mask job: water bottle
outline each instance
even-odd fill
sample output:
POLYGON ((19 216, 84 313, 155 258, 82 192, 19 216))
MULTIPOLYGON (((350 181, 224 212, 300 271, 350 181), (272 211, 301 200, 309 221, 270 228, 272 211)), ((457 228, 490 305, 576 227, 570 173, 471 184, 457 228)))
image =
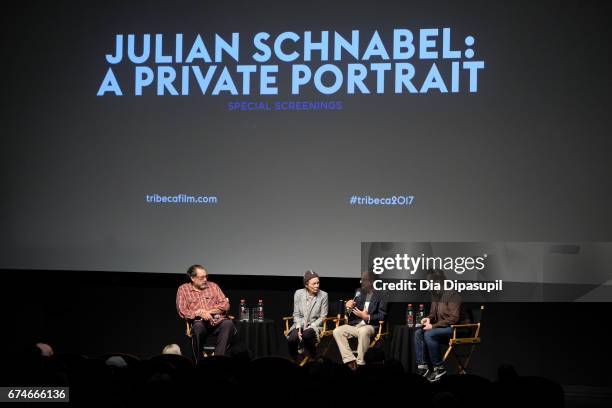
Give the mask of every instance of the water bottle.
POLYGON ((240 302, 240 321, 248 321, 249 319, 248 311, 247 310, 246 306, 245 299, 241 299, 240 302))
POLYGON ((408 304, 407 308, 406 317, 406 323, 409 328, 413 328, 414 326, 414 315, 413 308, 412 304, 408 304))
POLYGON ((261 299, 259 299, 256 311, 256 320, 259 321, 264 321, 264 315, 263 304, 263 300, 261 299))
POLYGON ((419 309, 417 313, 415 327, 420 327, 422 326, 421 322, 424 317, 424 304, 419 304, 419 309))

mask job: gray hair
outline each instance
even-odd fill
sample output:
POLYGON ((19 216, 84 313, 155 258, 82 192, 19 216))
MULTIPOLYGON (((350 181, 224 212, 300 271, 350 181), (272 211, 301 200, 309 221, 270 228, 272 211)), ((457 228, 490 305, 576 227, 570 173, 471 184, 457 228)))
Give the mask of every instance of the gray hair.
POLYGON ((169 354, 182 355, 179 345, 175 344, 168 344, 170 345, 166 345, 163 349, 162 354, 169 354))

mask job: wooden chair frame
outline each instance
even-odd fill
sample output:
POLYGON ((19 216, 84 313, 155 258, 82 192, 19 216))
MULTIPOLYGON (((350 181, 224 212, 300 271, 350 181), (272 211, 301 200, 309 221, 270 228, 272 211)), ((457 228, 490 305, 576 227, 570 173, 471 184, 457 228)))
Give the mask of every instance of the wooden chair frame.
MULTIPOLYGON (((466 374, 475 346, 481 342, 480 332, 481 326, 481 321, 477 323, 469 324, 463 324, 451 325, 453 332, 448 344, 448 347, 443 357, 443 361, 446 362, 450 355, 453 355, 458 365, 460 374, 466 374), (471 346, 466 356, 461 356, 456 353, 456 348, 465 345, 471 346), (471 331, 470 335, 466 336, 459 336, 457 331, 463 329, 470 329, 471 331)), ((482 305, 480 307, 481 315, 479 321, 482 320, 482 314, 486 306, 482 305)))

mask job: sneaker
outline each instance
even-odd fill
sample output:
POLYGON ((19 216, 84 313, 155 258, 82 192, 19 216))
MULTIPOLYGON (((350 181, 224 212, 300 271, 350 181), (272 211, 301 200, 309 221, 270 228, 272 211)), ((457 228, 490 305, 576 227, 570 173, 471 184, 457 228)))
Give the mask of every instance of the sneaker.
POLYGON ((434 368, 427 378, 430 382, 432 382, 439 381, 447 372, 444 366, 440 365, 435 367, 434 368))
POLYGON ((428 366, 426 365, 418 365, 417 370, 417 372, 416 372, 419 376, 426 377, 429 375, 430 371, 428 366))

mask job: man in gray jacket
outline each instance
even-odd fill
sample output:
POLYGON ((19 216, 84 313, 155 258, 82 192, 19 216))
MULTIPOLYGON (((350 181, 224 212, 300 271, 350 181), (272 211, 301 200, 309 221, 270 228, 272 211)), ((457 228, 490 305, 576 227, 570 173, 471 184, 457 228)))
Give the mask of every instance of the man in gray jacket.
POLYGON ((320 289, 320 280, 318 275, 314 271, 308 270, 304 276, 304 288, 296 290, 294 297, 294 301, 293 324, 290 328, 287 337, 289 352, 294 359, 297 359, 301 347, 307 354, 313 357, 316 353, 316 346, 318 343, 324 320, 327 316, 328 310, 328 294, 320 289))

